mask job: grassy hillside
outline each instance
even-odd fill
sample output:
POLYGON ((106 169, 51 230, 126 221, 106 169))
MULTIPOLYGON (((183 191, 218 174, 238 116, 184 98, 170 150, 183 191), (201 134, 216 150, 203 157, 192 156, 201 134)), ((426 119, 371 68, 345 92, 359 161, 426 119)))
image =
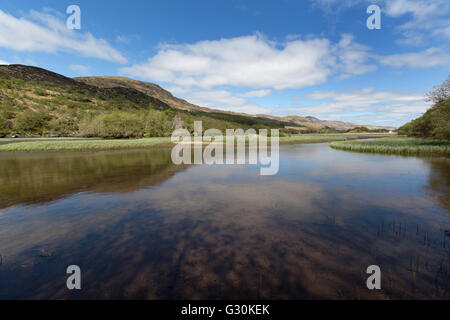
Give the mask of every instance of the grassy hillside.
MULTIPOLYGON (((225 119, 228 121, 235 121, 233 117, 239 118, 246 123, 250 123, 249 118, 255 118, 260 121, 264 121, 270 126, 270 119, 274 123, 284 123, 284 132, 295 133, 345 133, 361 125, 337 121, 330 121, 322 120, 312 117, 291 116, 281 117, 272 116, 263 114, 257 115, 238 113, 220 110, 216 110, 198 106, 176 97, 166 90, 155 84, 136 80, 124 77, 98 76, 92 76, 86 77, 73 78, 77 81, 102 88, 109 88, 118 87, 131 88, 137 90, 164 102, 169 105, 179 110, 189 111, 203 114, 208 112, 208 116, 217 119, 225 119)), ((380 132, 388 132, 397 128, 391 127, 367 126, 367 131, 380 132)))
POLYGON ((247 116, 198 110, 180 110, 169 104, 136 89, 122 86, 107 88, 94 86, 65 77, 40 68, 17 65, 0 66, 0 136, 23 135, 82 136, 112 138, 169 136, 175 126, 182 126, 192 131, 194 120, 203 120, 203 129, 216 128, 223 130, 227 128, 279 128, 287 131, 285 122, 268 119, 261 119, 247 116))

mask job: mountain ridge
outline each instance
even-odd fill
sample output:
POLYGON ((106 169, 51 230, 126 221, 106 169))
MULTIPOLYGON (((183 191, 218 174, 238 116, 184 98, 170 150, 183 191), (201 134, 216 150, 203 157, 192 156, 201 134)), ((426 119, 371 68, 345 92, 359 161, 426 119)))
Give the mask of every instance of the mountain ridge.
POLYGON ((380 126, 359 124, 332 120, 323 120, 310 116, 299 116, 295 115, 283 116, 273 116, 265 114, 254 114, 240 113, 198 106, 187 101, 176 97, 171 93, 160 86, 156 84, 149 82, 132 79, 127 77, 105 76, 90 76, 88 77, 75 77, 74 80, 95 86, 106 88, 117 86, 133 88, 140 91, 155 97, 162 101, 179 109, 191 111, 218 112, 228 114, 233 114, 245 116, 269 119, 285 122, 291 122, 308 127, 312 126, 316 129, 323 127, 328 127, 340 130, 347 130, 359 127, 365 127, 369 129, 380 129, 393 130, 397 127, 387 126, 380 126))

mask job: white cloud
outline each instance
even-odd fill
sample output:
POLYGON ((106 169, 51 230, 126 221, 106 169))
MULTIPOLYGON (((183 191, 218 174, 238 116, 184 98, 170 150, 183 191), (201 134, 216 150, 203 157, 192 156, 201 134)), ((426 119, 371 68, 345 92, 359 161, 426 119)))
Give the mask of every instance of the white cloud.
POLYGON ((222 110, 242 113, 259 114, 268 114, 272 112, 270 109, 255 103, 250 102, 240 97, 235 96, 231 92, 224 90, 204 90, 200 89, 192 90, 186 90, 182 88, 177 88, 173 87, 168 89, 175 94, 183 94, 183 97, 187 99, 191 103, 205 107, 222 110))
POLYGON ((0 60, 0 65, 9 65, 10 63, 6 61, 2 60, 0 60))
POLYGON ((71 70, 84 75, 87 74, 89 74, 90 70, 90 68, 86 66, 82 65, 70 65, 69 68, 71 70))
POLYGON ((301 88, 311 86, 325 82, 330 75, 337 72, 346 76, 362 74, 377 69, 374 65, 366 64, 369 57, 368 48, 355 42, 353 36, 345 33, 337 44, 331 43, 328 39, 320 38, 306 40, 292 39, 282 43, 271 41, 259 34, 255 35, 209 41, 202 41, 192 44, 160 45, 157 54, 143 63, 120 69, 120 73, 183 87, 199 87, 205 89, 210 89, 219 86, 230 86, 257 89, 266 89, 276 90, 301 88))
POLYGON ((439 37, 450 38, 450 33, 448 30, 450 21, 448 15, 450 6, 448 0, 435 0, 431 1, 427 0, 391 0, 389 1, 385 1, 385 11, 387 15, 395 18, 399 17, 408 16, 412 17, 407 22, 399 26, 398 29, 402 34, 404 38, 397 41, 402 44, 413 45, 423 44, 430 35, 439 37))
POLYGON ((412 15, 415 21, 423 21, 433 16, 440 16, 445 15, 448 10, 448 2, 445 0, 432 0, 434 1, 426 0, 390 0, 385 2, 385 12, 389 15, 393 17, 399 17, 408 14, 412 15))
POLYGON ((243 98, 263 97, 271 94, 273 90, 294 89, 316 85, 325 82, 329 76, 337 73, 344 77, 362 74, 376 69, 375 65, 368 65, 368 48, 356 43, 351 35, 344 34, 339 42, 334 44, 324 38, 302 40, 292 36, 284 42, 271 41, 260 34, 212 41, 202 41, 192 44, 160 45, 157 53, 146 62, 119 69, 122 74, 164 83, 182 93, 185 98, 199 105, 233 111, 253 113, 270 112, 267 108, 249 102, 243 98), (236 95, 230 94, 228 87, 250 89, 247 93, 236 95))
POLYGON ((419 116, 430 107, 430 103, 425 101, 425 96, 421 94, 402 93, 390 91, 377 91, 372 88, 367 88, 348 92, 327 91, 315 92, 303 96, 309 100, 313 100, 311 104, 297 106, 285 109, 284 112, 289 112, 301 115, 309 115, 318 117, 324 119, 329 119, 356 122, 376 125, 377 120, 394 125, 400 125, 410 120, 419 116), (314 105, 314 101, 319 102, 314 105))
POLYGON ((258 90, 250 91, 239 95, 242 97, 253 98, 255 97, 260 98, 270 95, 272 92, 272 90, 268 89, 260 89, 262 90, 258 90))
POLYGON ((409 17, 409 20, 397 27, 397 31, 401 33, 403 38, 396 41, 400 44, 411 45, 420 45, 426 41, 430 35, 439 37, 450 38, 450 26, 449 12, 450 4, 448 0, 310 0, 311 5, 322 10, 327 14, 332 15, 337 15, 341 11, 357 6, 363 7, 372 4, 376 4, 380 6, 382 10, 382 14, 392 18, 398 18, 409 17))
POLYGON ((437 48, 431 48, 424 51, 415 53, 411 53, 399 54, 390 55, 378 58, 380 62, 384 65, 399 67, 406 66, 414 68, 418 68, 440 66, 450 66, 450 54, 446 53, 441 50, 437 48))
POLYGON ((17 18, 0 10, 0 47, 18 51, 41 52, 73 52, 84 56, 97 58, 120 63, 126 63, 127 59, 118 51, 110 46, 106 40, 96 38, 91 34, 68 29, 62 19, 50 11, 42 12, 31 11, 28 18, 17 18))
POLYGON ((366 63, 369 58, 368 48, 353 41, 354 37, 349 34, 344 34, 339 42, 336 47, 339 67, 342 73, 340 77, 342 78, 346 78, 353 75, 358 75, 373 71, 377 69, 375 65, 366 63))
POLYGON ((281 44, 270 41, 257 33, 256 35, 210 41, 203 41, 192 44, 166 45, 161 45, 157 54, 144 63, 121 69, 121 73, 174 84, 185 87, 197 87, 208 89, 218 86, 229 85, 239 87, 280 89, 305 87, 324 82, 331 73, 330 66, 334 62, 329 53, 330 49, 330 42, 326 39, 300 40, 290 41, 281 44))

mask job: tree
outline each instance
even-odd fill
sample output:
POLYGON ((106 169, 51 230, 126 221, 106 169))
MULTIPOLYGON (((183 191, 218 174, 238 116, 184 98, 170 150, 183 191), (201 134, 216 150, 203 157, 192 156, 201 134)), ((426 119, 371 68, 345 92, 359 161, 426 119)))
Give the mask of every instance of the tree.
POLYGON ((434 87, 432 91, 427 94, 428 101, 431 101, 435 103, 438 103, 445 100, 450 97, 450 76, 449 76, 446 81, 445 81, 441 84, 434 87))
POLYGON ((398 133, 401 134, 405 134, 409 136, 430 138, 445 139, 450 140, 450 78, 440 85, 435 87, 428 95, 429 100, 434 102, 433 106, 424 113, 421 117, 410 122, 399 128, 398 133))

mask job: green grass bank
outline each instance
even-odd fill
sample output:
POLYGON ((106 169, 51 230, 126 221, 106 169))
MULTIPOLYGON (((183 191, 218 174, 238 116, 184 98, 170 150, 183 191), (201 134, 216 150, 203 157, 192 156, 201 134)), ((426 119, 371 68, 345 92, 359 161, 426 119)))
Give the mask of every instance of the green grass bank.
POLYGON ((422 154, 450 154, 450 141, 446 140, 417 138, 395 137, 389 137, 387 138, 382 138, 373 140, 355 141, 344 141, 334 142, 330 144, 332 148, 349 151, 374 153, 393 154, 403 154, 407 155, 422 154))
MULTIPOLYGON (((62 138, 41 138, 7 139, 0 139, 0 152, 35 152, 58 151, 78 151, 101 150, 128 149, 147 148, 171 144, 171 137, 148 137, 150 138, 132 139, 116 139, 108 140, 104 139, 62 138)), ((307 143, 316 143, 336 141, 345 141, 358 138, 357 137, 329 136, 288 136, 279 138, 280 144, 307 143)))

